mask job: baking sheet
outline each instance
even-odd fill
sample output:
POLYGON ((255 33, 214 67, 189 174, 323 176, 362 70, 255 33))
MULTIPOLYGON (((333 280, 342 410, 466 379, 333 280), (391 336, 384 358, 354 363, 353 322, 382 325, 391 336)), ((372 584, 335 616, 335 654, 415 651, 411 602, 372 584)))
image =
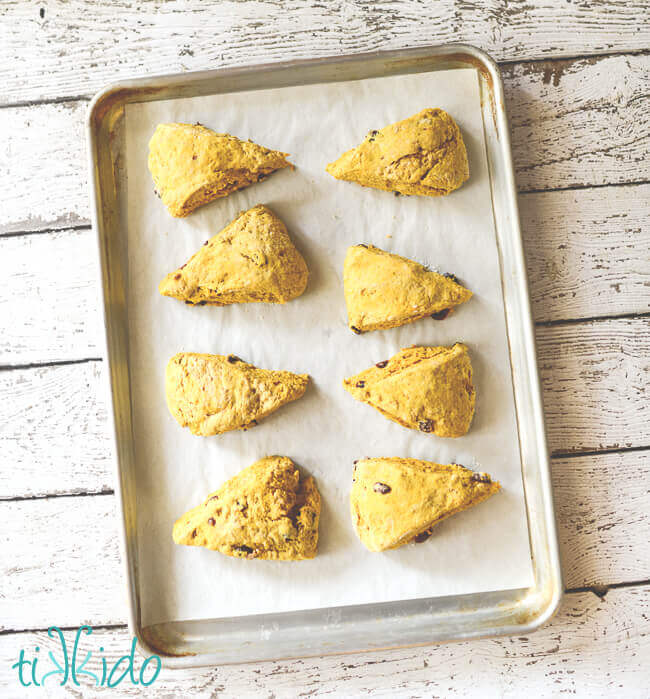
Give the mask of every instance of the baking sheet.
POLYGON ((360 81, 135 104, 126 106, 126 167, 128 182, 128 291, 130 359, 136 462, 139 579, 143 625, 178 620, 226 617, 527 587, 533 583, 504 313, 476 71, 456 70, 360 81), (174 520, 241 469, 268 454, 286 455, 315 477, 322 497, 319 555, 313 561, 284 562, 232 559, 202 548, 174 546, 170 533, 174 520), (380 554, 367 552, 357 539, 350 520, 348 498, 354 459, 365 456, 407 456, 445 463, 455 462, 490 473, 504 488, 492 499, 437 526, 428 542, 380 554), (310 282, 304 295, 284 306, 259 304, 193 308, 157 294, 158 283, 243 210, 259 203, 269 205, 284 221, 310 269, 310 282), (460 340, 470 346, 478 404, 470 433, 461 439, 444 439, 403 428, 353 399, 342 389, 341 380, 413 344, 451 344, 460 340), (335 180, 324 172, 325 165, 362 140, 366 132, 411 115, 426 106, 444 107, 458 121, 467 144, 471 176, 462 189, 444 198, 399 197, 335 180), (260 367, 309 373, 313 379, 304 397, 278 411, 251 430, 202 439, 181 428, 168 413, 164 395, 164 370, 169 357, 181 350, 236 355, 260 367), (157 122, 196 122, 289 153, 296 169, 277 172, 266 181, 204 207, 185 219, 172 219, 156 196, 147 167, 148 142, 157 122), (423 320, 405 327, 356 336, 347 329, 341 269, 347 247, 362 241, 417 260, 438 271, 455 273, 475 295, 445 321, 423 320))

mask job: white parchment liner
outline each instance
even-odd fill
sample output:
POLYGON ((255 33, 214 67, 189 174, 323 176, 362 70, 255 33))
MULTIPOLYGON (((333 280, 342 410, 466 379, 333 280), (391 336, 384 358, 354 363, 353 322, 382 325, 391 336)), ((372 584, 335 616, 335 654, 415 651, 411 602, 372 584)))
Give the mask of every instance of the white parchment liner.
POLYGON ((499 269, 476 71, 454 71, 129 105, 126 112, 128 197, 129 330, 137 467, 137 508, 140 588, 144 624, 203 618, 214 618, 525 587, 533 583, 499 269), (291 563, 233 559, 208 550, 173 545, 171 531, 174 520, 242 468, 271 453, 286 455, 315 477, 323 500, 318 558, 291 563), (455 462, 486 471, 501 482, 504 490, 490 500, 439 525, 427 542, 380 554, 367 552, 352 531, 348 500, 353 460, 365 456, 407 456, 445 463, 455 462), (157 283, 243 210, 259 203, 269 205, 284 221, 310 268, 310 282, 304 295, 284 306, 259 304, 193 308, 158 294, 157 283), (346 394, 341 380, 413 344, 447 344, 464 341, 470 347, 477 391, 477 412, 468 436, 446 440, 403 428, 346 394), (238 355, 260 367, 310 373, 312 382, 303 398, 285 407, 250 430, 202 439, 181 428, 168 412, 163 391, 167 359, 180 350, 238 355), (275 173, 267 181, 210 204, 185 219, 172 219, 156 196, 147 167, 148 142, 157 122, 196 122, 289 153, 296 169, 275 173), (396 196, 332 179, 324 170, 325 165, 361 141, 367 132, 416 113, 424 107, 443 107, 459 122, 468 150, 471 175, 468 184, 450 196, 438 198, 396 196), (364 241, 458 276, 474 293, 474 297, 443 322, 427 319, 401 328, 355 336, 347 328, 341 269, 347 247, 364 241))

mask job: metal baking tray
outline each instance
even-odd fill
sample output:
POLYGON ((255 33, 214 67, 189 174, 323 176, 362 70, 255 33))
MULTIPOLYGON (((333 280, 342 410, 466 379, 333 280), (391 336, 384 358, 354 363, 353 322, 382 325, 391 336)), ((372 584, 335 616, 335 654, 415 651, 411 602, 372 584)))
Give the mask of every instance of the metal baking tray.
POLYGON ((109 426, 116 470, 116 492, 120 510, 122 547, 128 591, 129 630, 138 638, 141 651, 162 655, 166 668, 236 663, 402 647, 489 636, 528 633, 545 623, 557 610, 563 591, 553 507, 550 472, 524 258, 523 254, 503 89, 498 67, 485 53, 468 45, 450 44, 441 46, 154 77, 121 82, 100 92, 89 106, 87 121, 93 226, 97 234, 102 286, 109 426), (124 108, 129 103, 436 71, 472 67, 478 72, 495 225, 499 252, 534 578, 531 588, 223 619, 209 619, 142 626, 139 594, 133 440, 129 370, 125 248, 125 185, 122 171, 124 108))

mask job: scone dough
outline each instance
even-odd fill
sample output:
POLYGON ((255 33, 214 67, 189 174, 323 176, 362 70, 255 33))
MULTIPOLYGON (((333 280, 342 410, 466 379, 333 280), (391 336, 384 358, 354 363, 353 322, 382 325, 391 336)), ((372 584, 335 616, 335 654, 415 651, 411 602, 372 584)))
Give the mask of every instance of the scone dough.
POLYGON ((183 266, 166 276, 159 285, 159 293, 193 304, 222 306, 237 303, 263 302, 284 304, 302 294, 307 284, 309 274, 305 261, 293 244, 283 222, 266 206, 258 205, 242 213, 224 229, 205 243, 183 266))
POLYGON ((176 544, 204 547, 234 557, 250 559, 283 560, 297 560, 314 558, 317 552, 319 519, 321 506, 319 493, 312 477, 303 478, 296 466, 288 457, 272 456, 260 460, 244 469, 215 492, 210 494, 202 504, 190 510, 177 520, 173 528, 173 539, 176 544))
POLYGON ((225 356, 182 352, 172 357, 167 365, 165 386, 168 409, 181 426, 189 428, 192 434, 206 436, 218 434, 237 429, 248 429, 285 404, 301 397, 305 392, 309 379, 308 375, 289 372, 260 369, 232 355, 225 356))
POLYGON ((459 127, 451 116, 440 109, 425 109, 413 116, 385 127, 377 131, 371 131, 359 146, 348 151, 326 167, 327 172, 337 179, 355 182, 364 186, 411 195, 437 196, 446 195, 458 188, 470 177, 466 150, 459 127))
POLYGON ((403 349, 391 358, 344 380, 344 387, 353 397, 374 407, 386 417, 406 427, 442 437, 460 437, 468 432, 474 412, 476 395, 472 380, 472 368, 467 346, 458 343, 450 347, 413 347, 403 349))
POLYGON ((199 124, 167 123, 158 125, 149 143, 148 165, 153 179, 156 191, 173 217, 184 217, 203 205, 263 179, 276 170, 292 166, 286 159, 288 154, 266 148, 249 141, 243 141, 231 135, 217 133, 199 124))
POLYGON ((382 250, 371 245, 362 244, 349 247, 344 264, 344 291, 348 314, 348 325, 356 333, 396 327, 432 315, 446 315, 455 307, 469 300, 473 294, 457 282, 453 276, 435 273, 415 261, 382 250))
POLYGON ((396 548, 413 541, 420 542, 427 538, 433 526, 444 519, 486 500, 500 489, 500 485, 484 473, 477 473, 456 464, 442 465, 426 461, 394 457, 365 459, 358 461, 355 466, 350 499, 352 521, 360 540, 371 551, 382 551, 396 548))

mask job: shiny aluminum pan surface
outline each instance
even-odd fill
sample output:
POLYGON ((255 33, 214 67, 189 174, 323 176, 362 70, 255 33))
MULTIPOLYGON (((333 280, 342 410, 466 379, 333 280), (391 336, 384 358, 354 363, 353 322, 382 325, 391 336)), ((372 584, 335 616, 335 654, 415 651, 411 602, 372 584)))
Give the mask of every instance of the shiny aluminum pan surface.
POLYGON ((563 592, 549 466, 526 273, 522 247, 504 96, 498 66, 484 53, 469 45, 450 44, 441 46, 163 76, 124 81, 100 92, 90 104, 87 117, 92 217, 98 243, 104 323, 109 426, 114 457, 128 603, 129 629, 138 639, 141 651, 162 655, 164 667, 186 667, 291 658, 409 646, 498 635, 527 634, 545 623, 556 611, 563 592), (128 103, 368 78, 470 67, 478 72, 508 336, 535 583, 531 588, 266 615, 167 623, 144 627, 141 623, 136 532, 136 501, 128 351, 128 311, 126 301, 126 191, 122 168, 124 106, 128 103))

